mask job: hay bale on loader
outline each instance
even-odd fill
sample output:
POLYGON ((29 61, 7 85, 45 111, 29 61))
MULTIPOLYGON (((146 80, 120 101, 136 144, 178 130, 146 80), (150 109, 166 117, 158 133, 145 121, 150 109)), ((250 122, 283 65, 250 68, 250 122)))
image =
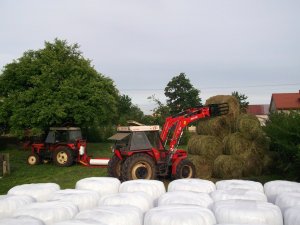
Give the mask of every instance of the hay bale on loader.
POLYGON ((213 172, 213 176, 217 178, 227 179, 240 178, 242 177, 243 160, 238 156, 226 155, 221 155, 217 157, 214 162, 213 172))
POLYGON ((196 135, 192 136, 188 143, 187 149, 190 154, 204 156, 209 159, 212 160, 214 159, 221 154, 222 154, 223 150, 223 146, 221 141, 216 137, 207 135, 196 135))
POLYGON ((197 172, 196 173, 196 177, 202 179, 207 179, 212 177, 213 169, 213 160, 211 160, 204 156, 196 155, 189 154, 188 158, 190 159, 195 166, 197 172))

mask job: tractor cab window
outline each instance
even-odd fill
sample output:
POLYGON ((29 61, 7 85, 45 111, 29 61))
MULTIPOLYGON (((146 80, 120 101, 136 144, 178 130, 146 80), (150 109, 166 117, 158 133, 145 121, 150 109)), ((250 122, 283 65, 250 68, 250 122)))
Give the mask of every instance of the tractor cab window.
POLYGON ((56 131, 55 134, 55 141, 58 142, 68 142, 68 131, 64 131, 65 130, 61 131, 56 131))
POLYGON ((147 138, 148 138, 150 142, 153 147, 159 150, 164 150, 164 147, 161 141, 160 136, 158 132, 146 132, 147 138))
POLYGON ((80 140, 82 139, 82 135, 80 130, 72 130, 74 131, 70 131, 69 134, 69 141, 73 141, 80 140))
POLYGON ((46 138, 45 143, 50 144, 56 143, 55 142, 55 132, 53 131, 49 131, 49 132, 46 138))
POLYGON ((148 139, 147 134, 146 136, 145 132, 133 132, 132 137, 131 143, 130 150, 134 150, 151 149, 152 147, 152 146, 148 139))

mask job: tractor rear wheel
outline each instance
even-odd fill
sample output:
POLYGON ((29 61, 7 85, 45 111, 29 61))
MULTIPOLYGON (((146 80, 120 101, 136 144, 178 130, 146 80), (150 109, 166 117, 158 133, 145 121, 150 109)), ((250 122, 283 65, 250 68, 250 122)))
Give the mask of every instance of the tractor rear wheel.
POLYGON ((33 153, 29 155, 27 159, 27 163, 30 165, 37 165, 41 163, 41 159, 39 155, 37 153, 33 153))
POLYGON ((177 166, 176 170, 176 174, 172 177, 175 179, 192 178, 194 178, 196 172, 194 164, 190 161, 186 159, 183 159, 177 166))
POLYGON ((108 176, 110 177, 114 177, 119 179, 120 181, 122 177, 121 174, 122 161, 115 155, 114 154, 110 160, 109 159, 107 171, 108 172, 108 176))
POLYGON ((128 180, 143 179, 156 179, 157 174, 156 173, 156 166, 154 161, 152 157, 148 155, 143 153, 138 153, 140 154, 135 154, 130 157, 127 158, 124 163, 122 167, 122 172, 121 170, 122 177, 124 181, 128 180))
POLYGON ((72 150, 66 147, 61 147, 57 149, 56 149, 53 156, 53 161, 55 165, 62 167, 67 167, 72 165, 74 160, 74 158, 72 150))

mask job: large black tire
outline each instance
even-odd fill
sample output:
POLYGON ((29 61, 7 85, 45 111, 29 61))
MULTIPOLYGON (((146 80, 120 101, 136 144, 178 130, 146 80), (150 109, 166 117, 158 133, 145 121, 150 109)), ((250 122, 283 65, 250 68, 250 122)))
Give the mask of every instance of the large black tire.
POLYGON ((195 177, 196 173, 195 167, 193 163, 189 160, 187 159, 183 159, 177 166, 176 170, 176 174, 172 177, 175 179, 193 178, 195 177))
POLYGON ((109 159, 107 171, 108 172, 108 176, 110 177, 114 177, 120 179, 118 180, 122 180, 121 171, 122 164, 122 160, 121 160, 115 155, 114 154, 110 160, 109 159))
POLYGON ((154 161, 152 157, 146 154, 142 153, 137 153, 127 158, 122 166, 121 172, 123 180, 125 181, 129 180, 142 179, 156 179, 157 174, 156 173, 156 166, 154 161))
POLYGON ((30 165, 37 165, 41 163, 41 157, 36 153, 32 153, 28 156, 27 161, 27 163, 30 165))
POLYGON ((74 161, 74 157, 73 152, 72 150, 66 147, 58 147, 54 152, 53 157, 53 161, 55 165, 62 167, 67 167, 72 165, 74 161))

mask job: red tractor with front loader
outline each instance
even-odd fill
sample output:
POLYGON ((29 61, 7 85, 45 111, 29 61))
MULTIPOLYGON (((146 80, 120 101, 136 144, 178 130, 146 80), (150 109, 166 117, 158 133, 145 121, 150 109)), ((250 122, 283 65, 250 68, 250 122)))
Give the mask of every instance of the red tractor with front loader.
POLYGON ((195 167, 191 161, 187 159, 187 151, 177 148, 184 129, 189 125, 194 122, 201 119, 207 119, 227 114, 230 108, 226 102, 221 104, 213 104, 205 106, 200 106, 187 109, 180 113, 173 116, 167 117, 161 133, 158 125, 148 126, 130 126, 118 127, 116 134, 108 139, 116 141, 113 148, 114 153, 108 164, 108 175, 124 181, 138 179, 155 179, 158 177, 170 177, 174 179, 189 178, 195 177, 195 167), (167 138, 171 135, 171 139, 167 138), (167 144, 170 147, 166 148, 167 144))

